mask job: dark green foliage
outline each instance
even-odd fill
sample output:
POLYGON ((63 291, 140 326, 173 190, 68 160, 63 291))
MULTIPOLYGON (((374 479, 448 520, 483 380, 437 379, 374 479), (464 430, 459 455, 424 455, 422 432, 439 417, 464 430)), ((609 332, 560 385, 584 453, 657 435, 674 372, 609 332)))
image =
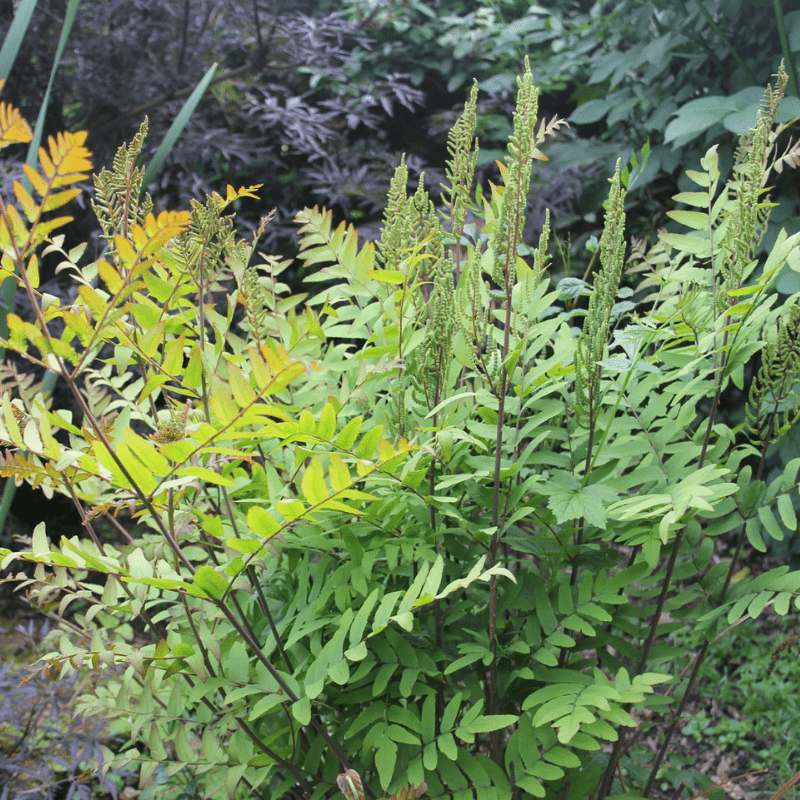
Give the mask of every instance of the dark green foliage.
MULTIPOLYGON (((576 30, 570 49, 590 36, 595 40, 574 83, 573 96, 579 105, 569 118, 582 136, 591 134, 614 146, 606 148, 605 163, 608 170, 625 144, 635 152, 648 140, 652 145, 649 163, 634 186, 640 207, 636 215, 635 233, 664 224, 663 213, 675 188, 688 189, 683 170, 688 163, 696 163, 711 144, 718 144, 724 179, 733 161, 736 138, 754 126, 764 85, 783 60, 788 72, 788 95, 776 117, 782 123, 800 115, 800 102, 795 74, 800 55, 800 13, 784 2, 725 0, 721 3, 647 0, 643 2, 596 3, 587 26, 576 30), (639 192, 649 184, 648 199, 639 192), (788 35, 784 41, 778 33, 782 28, 788 35)), ((781 188, 780 222, 774 225, 769 237, 770 245, 781 226, 800 217, 800 201, 791 181, 774 176, 781 188)), ((580 141, 555 148, 565 163, 586 163, 588 152, 580 141)), ((591 211, 601 191, 596 183, 584 196, 582 210, 591 211)))
MULTIPOLYGON (((563 113, 577 105, 569 120, 577 128, 549 149, 559 171, 580 170, 584 186, 578 207, 559 209, 563 225, 572 224, 573 237, 589 232, 573 226, 580 220, 584 228, 598 229, 591 221, 605 195, 604 181, 621 152, 624 161, 650 141, 653 149, 647 167, 631 187, 638 207, 631 222, 634 234, 651 233, 660 225, 685 165, 697 162, 711 144, 720 143, 724 178, 732 162, 736 138, 754 125, 763 87, 782 60, 786 63, 789 96, 777 116, 780 123, 800 114, 796 67, 800 56, 800 13, 784 2, 728 0, 718 3, 677 0, 553 2, 541 7, 511 0, 490 4, 461 0, 372 3, 365 0, 350 0, 344 5, 350 19, 368 22, 371 33, 383 46, 355 54, 363 72, 380 75, 389 59, 427 93, 424 109, 406 147, 424 156, 456 117, 451 93, 476 79, 487 96, 482 102, 478 132, 483 144, 482 163, 490 165, 510 132, 508 122, 518 64, 528 56, 545 110, 563 113), (427 144, 418 147, 424 130, 427 144), (649 184, 648 197, 640 191, 649 184)), ((780 178, 783 218, 800 216, 797 197, 790 180, 780 178)), ((551 170, 538 190, 547 192, 557 177, 551 170)), ((557 192, 547 199, 554 205, 557 192)))

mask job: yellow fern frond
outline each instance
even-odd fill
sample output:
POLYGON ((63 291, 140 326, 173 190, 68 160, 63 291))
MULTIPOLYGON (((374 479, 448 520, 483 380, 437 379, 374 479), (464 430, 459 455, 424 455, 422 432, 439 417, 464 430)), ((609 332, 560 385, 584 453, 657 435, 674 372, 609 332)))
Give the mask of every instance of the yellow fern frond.
POLYGON ((19 181, 14 181, 13 189, 19 205, 22 209, 29 222, 34 222, 38 217, 40 213, 39 206, 23 184, 19 181))
POLYGON ((59 133, 54 137, 48 137, 49 153, 43 147, 39 148, 39 161, 45 175, 53 186, 60 187, 87 179, 92 169, 91 152, 84 146, 87 136, 87 131, 78 131, 74 133, 65 132, 59 133))
POLYGON ((4 102, 0 102, 0 148, 17 143, 29 143, 32 139, 32 132, 30 126, 22 116, 18 109, 4 102))
POLYGON ((132 225, 129 239, 118 234, 114 238, 114 243, 121 265, 128 274, 138 276, 156 260, 163 249, 174 237, 188 229, 191 222, 191 215, 187 212, 173 212, 163 211, 157 217, 150 212, 145 219, 143 225, 132 225))
POLYGON ((79 131, 75 133, 62 133, 48 139, 49 153, 43 146, 38 150, 41 172, 28 165, 24 165, 25 174, 36 192, 42 197, 41 209, 42 213, 58 208, 71 200, 79 193, 79 189, 69 189, 59 192, 57 190, 88 179, 92 166, 90 151, 83 146, 87 135, 85 131, 79 131))
POLYGON ((51 477, 43 466, 27 459, 24 455, 18 452, 0 451, 0 477, 13 479, 18 486, 26 479, 29 480, 33 489, 37 489, 47 477, 51 477))
POLYGON ((264 184, 258 184, 246 187, 235 188, 229 184, 226 188, 226 193, 225 204, 227 205, 240 198, 246 197, 258 199, 257 190, 261 188, 264 184))
POLYGON ((4 254, 15 260, 18 254, 24 253, 28 246, 29 234, 27 227, 14 206, 10 204, 2 208, 0 215, 0 248, 4 254))
POLYGON ((160 250, 173 238, 187 229, 191 223, 191 213, 183 211, 176 212, 168 211, 163 211, 156 217, 151 213, 146 216, 143 227, 135 226, 133 230, 133 237, 135 245, 141 248, 144 254, 149 255, 160 250))
MULTIPOLYGON (((47 240, 52 231, 73 220, 68 215, 42 221, 43 214, 63 206, 80 194, 80 188, 64 188, 87 179, 92 166, 90 158, 91 154, 84 146, 87 134, 82 131, 76 133, 62 133, 48 139, 49 152, 43 148, 38 148, 41 172, 26 164, 23 169, 34 190, 42 198, 38 203, 24 185, 18 181, 14 183, 14 192, 18 203, 31 227, 30 231, 15 207, 11 204, 0 208, 0 249, 15 260, 47 240)), ((5 134, 2 125, 9 120, 6 107, 0 102, 0 140, 5 134)))

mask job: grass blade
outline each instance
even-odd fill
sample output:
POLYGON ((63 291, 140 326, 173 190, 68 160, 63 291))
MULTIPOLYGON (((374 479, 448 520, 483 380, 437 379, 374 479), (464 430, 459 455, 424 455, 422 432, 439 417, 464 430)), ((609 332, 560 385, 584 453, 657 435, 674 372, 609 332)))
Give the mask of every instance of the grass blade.
POLYGON ((0 51, 0 80, 6 81, 9 77, 30 22, 33 13, 39 0, 23 0, 20 3, 0 51))
POLYGON ((204 94, 211 83, 217 70, 218 64, 214 63, 207 71, 202 79, 184 104, 180 112, 167 132, 161 144, 148 165, 143 180, 144 187, 151 183, 166 157, 170 153, 204 94))

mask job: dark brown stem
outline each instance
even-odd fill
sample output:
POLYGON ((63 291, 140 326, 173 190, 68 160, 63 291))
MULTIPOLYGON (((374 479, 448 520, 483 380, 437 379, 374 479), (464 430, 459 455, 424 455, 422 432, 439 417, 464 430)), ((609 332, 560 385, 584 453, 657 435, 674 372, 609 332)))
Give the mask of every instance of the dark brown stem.
MULTIPOLYGON (((437 651, 441 653, 443 645, 443 631, 442 610, 438 597, 433 603, 435 631, 434 635, 437 651)), ((436 687, 436 709, 437 719, 441 719, 445 709, 444 684, 441 680, 436 687)), ((436 532, 436 510, 432 504, 429 508, 431 529, 435 538, 435 551, 438 555, 441 551, 441 543, 436 532)), ((429 490, 432 497, 435 493, 435 459, 433 457, 429 471, 429 490)), ((437 424, 436 415, 432 426, 436 428, 437 424)))
MULTIPOLYGON (((501 374, 497 396, 498 402, 498 411, 493 489, 492 520, 493 531, 489 549, 490 567, 496 564, 499 543, 500 515, 500 493, 505 407, 505 402, 508 380, 506 361, 510 348, 510 335, 512 308, 511 259, 516 257, 520 231, 519 209, 515 218, 515 231, 512 245, 505 254, 504 278, 505 282, 505 311, 501 374)), ((492 574, 490 581, 489 623, 488 628, 491 661, 489 667, 489 702, 490 714, 499 714, 498 676, 497 669, 497 576, 492 574)), ((490 756, 495 762, 500 763, 500 730, 490 734, 490 756)))
MULTIPOLYGON (((667 748, 689 696, 693 688, 696 678, 709 649, 710 642, 705 641, 695 657, 694 665, 679 707, 674 716, 665 734, 663 742, 652 767, 645 796, 647 796, 650 788, 655 780, 657 772, 666 753, 667 748)), ((717 601, 719 606, 725 602, 732 578, 735 573, 746 533, 746 520, 744 520, 731 561, 729 565, 724 583, 717 601)), ((770 442, 764 442, 760 463, 756 476, 756 480, 762 480, 766 451, 770 442)), ((676 546, 679 541, 676 537, 676 546)), ((673 553, 677 552, 677 548, 673 553)))
POLYGON ((706 641, 701 648, 695 663, 684 693, 681 699, 679 706, 670 722, 652 767, 644 793, 645 798, 649 796, 658 773, 661 764, 665 756, 673 734, 684 711, 692 690, 701 665, 710 644, 706 641))
MULTIPOLYGON (((652 616, 648 635, 637 668, 636 675, 641 674, 646 667, 650 652, 654 643, 663 610, 671 585, 672 576, 682 541, 685 528, 681 528, 676 534, 659 595, 655 610, 652 616)), ((702 468, 709 444, 721 392, 721 379, 724 369, 724 362, 716 372, 717 389, 715 393, 705 431, 701 453, 698 459, 698 469, 702 468)), ((680 710, 674 717, 667 730, 649 776, 648 787, 652 785, 670 742, 680 715, 680 710)), ((613 782, 613 774, 616 769, 620 748, 614 748, 617 753, 616 758, 610 758, 602 784, 597 796, 597 800, 604 800, 613 782)), ((682 709, 693 687, 695 678, 705 655, 709 643, 705 643, 696 662, 681 702, 682 709)), ((644 794, 648 795, 649 787, 644 794)))
POLYGON ((800 769, 798 772, 774 794, 768 800, 780 800, 789 789, 800 781, 800 769))
MULTIPOLYGON (((699 651, 678 709, 668 727, 652 767, 644 795, 648 796, 664 758, 680 717, 693 688, 700 668, 709 649, 709 642, 706 640, 699 651)), ((671 556, 655 613, 652 620, 650 634, 648 638, 646 652, 639 664, 639 674, 643 671, 646 664, 646 658, 654 640, 680 545, 685 527, 676 534, 671 556)), ((706 428, 700 456, 698 460, 698 469, 703 467, 720 399, 722 379, 725 370, 726 362, 724 356, 719 368, 716 372, 716 390, 706 428)), ((733 561, 718 602, 723 603, 732 574, 733 561)), ((728 334, 726 330, 723 341, 723 349, 727 342, 728 334)), ((740 535, 740 543, 744 532, 744 527, 740 535)))

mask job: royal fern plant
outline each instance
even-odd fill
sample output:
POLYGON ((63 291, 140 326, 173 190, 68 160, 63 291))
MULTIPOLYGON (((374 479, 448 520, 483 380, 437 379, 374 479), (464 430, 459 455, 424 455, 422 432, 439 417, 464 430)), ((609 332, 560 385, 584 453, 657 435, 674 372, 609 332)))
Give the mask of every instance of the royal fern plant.
MULTIPOLYGON (((34 309, 31 323, 10 314, 5 347, 66 382, 75 401, 63 409, 25 382, 4 384, 0 413, 1 475, 73 498, 86 534, 53 542, 40 524, 24 552, 0 551, 2 563, 36 606, 57 620, 59 633, 37 667, 50 675, 85 674, 79 711, 100 715, 122 742, 103 764, 137 769, 143 798, 524 798, 651 798, 700 664, 721 630, 770 606, 784 616, 797 608, 800 574, 786 566, 743 578, 743 555, 796 529, 799 457, 770 472, 765 465, 798 418, 797 296, 781 302, 773 287, 782 270, 800 271, 800 232, 784 232, 764 249, 771 170, 797 164, 798 146, 775 150, 784 128, 773 123, 787 80, 782 70, 765 96, 757 127, 741 141, 733 172, 724 181, 714 147, 688 175, 696 189, 676 195, 672 229, 653 243, 625 241, 625 168, 611 178, 596 271, 577 287, 552 262, 547 219, 535 249, 521 242, 529 179, 564 122, 538 120, 538 93, 527 68, 521 78, 508 152, 488 190, 474 189, 476 90, 450 136, 443 208, 434 207, 423 180, 409 193, 405 163, 395 173, 377 247, 317 207, 299 213, 299 254, 294 260, 258 253, 259 230, 247 241, 237 237, 231 209, 256 194, 259 187, 228 188, 185 211, 153 211, 136 165, 145 129, 95 179, 93 204, 108 248, 93 262, 54 233, 69 218, 49 216, 75 196, 91 168, 82 133, 55 138, 0 208, 1 278, 18 282, 34 309), (39 263, 42 256, 55 257, 76 282, 71 304, 39 291, 39 263), (673 646, 676 634, 691 626, 707 643, 689 655, 673 646), (285 277, 299 265, 306 292, 294 295, 285 277), (639 746, 644 732, 661 736, 656 754, 639 746), (739 391, 749 397, 740 414, 728 406, 739 391)), ((30 135, 17 111, 0 105, 2 145, 30 135)))

